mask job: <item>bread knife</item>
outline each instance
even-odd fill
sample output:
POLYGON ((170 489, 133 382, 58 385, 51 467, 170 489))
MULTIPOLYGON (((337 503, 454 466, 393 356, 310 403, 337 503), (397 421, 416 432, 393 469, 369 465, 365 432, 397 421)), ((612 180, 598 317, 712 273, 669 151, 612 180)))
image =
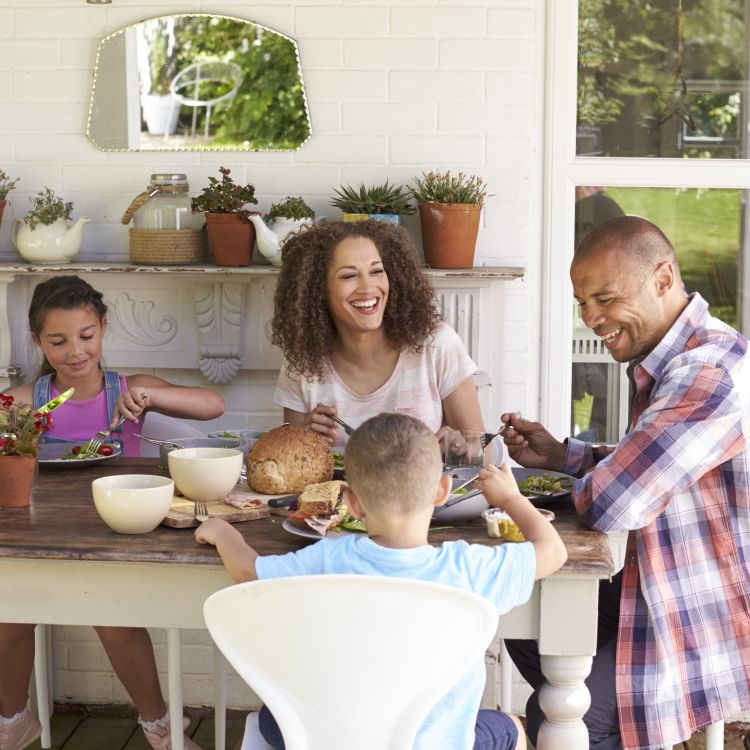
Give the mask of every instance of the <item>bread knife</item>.
POLYGON ((299 494, 294 494, 281 497, 270 498, 267 502, 268 506, 272 508, 283 507, 288 507, 294 505, 298 501, 299 494))

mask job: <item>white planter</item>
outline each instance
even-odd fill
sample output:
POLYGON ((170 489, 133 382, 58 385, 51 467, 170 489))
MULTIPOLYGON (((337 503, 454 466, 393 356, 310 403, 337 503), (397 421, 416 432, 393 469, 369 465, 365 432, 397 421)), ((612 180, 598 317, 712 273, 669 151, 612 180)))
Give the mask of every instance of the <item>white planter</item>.
POLYGON ((148 94, 141 97, 141 104, 148 131, 151 135, 170 135, 175 132, 181 104, 170 94, 164 95, 148 94))

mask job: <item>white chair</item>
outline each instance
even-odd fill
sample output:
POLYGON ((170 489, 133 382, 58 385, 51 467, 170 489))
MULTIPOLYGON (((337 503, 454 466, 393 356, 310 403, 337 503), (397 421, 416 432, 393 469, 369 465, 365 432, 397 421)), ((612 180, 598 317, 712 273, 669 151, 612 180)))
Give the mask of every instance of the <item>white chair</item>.
POLYGON ((412 747, 415 735, 429 711, 484 653, 497 631, 498 613, 489 601, 461 589, 423 581, 352 575, 317 575, 252 582, 231 587, 211 595, 204 604, 204 619, 216 644, 241 677, 269 707, 282 730, 287 750, 404 750, 412 747))
MULTIPOLYGON (((150 410, 146 415, 141 434, 147 437, 159 440, 179 439, 181 437, 206 437, 205 433, 182 419, 167 416, 150 410)), ((159 447, 141 440, 140 455, 144 457, 159 457, 159 447)))

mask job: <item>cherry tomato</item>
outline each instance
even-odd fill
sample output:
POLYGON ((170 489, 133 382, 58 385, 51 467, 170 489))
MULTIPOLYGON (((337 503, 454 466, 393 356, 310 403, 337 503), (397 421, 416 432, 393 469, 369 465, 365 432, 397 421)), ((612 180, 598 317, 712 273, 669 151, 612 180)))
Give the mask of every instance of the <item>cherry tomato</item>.
POLYGON ((77 455, 81 450, 81 446, 79 445, 74 445, 72 449, 71 448, 71 452, 73 455, 77 455))
POLYGON ((113 454, 113 448, 111 445, 103 444, 98 449, 98 453, 103 456, 109 456, 113 454))

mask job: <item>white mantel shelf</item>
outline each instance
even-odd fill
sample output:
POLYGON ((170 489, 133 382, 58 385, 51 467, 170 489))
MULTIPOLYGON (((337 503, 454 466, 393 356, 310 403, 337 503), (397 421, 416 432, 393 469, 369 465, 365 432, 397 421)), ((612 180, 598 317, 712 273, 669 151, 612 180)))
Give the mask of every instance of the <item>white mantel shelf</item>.
MULTIPOLYGON (((279 269, 275 267, 258 265, 235 267, 216 266, 211 264, 195 265, 136 265, 124 263, 95 263, 77 262, 73 263, 49 264, 0 263, 0 274, 22 275, 26 274, 73 273, 124 273, 147 274, 171 274, 192 275, 201 274, 243 276, 278 276, 279 269)), ((424 273, 429 277, 442 278, 481 278, 501 280, 511 280, 524 278, 525 272, 524 267, 492 267, 488 266, 465 269, 441 269, 423 268, 424 273)))

